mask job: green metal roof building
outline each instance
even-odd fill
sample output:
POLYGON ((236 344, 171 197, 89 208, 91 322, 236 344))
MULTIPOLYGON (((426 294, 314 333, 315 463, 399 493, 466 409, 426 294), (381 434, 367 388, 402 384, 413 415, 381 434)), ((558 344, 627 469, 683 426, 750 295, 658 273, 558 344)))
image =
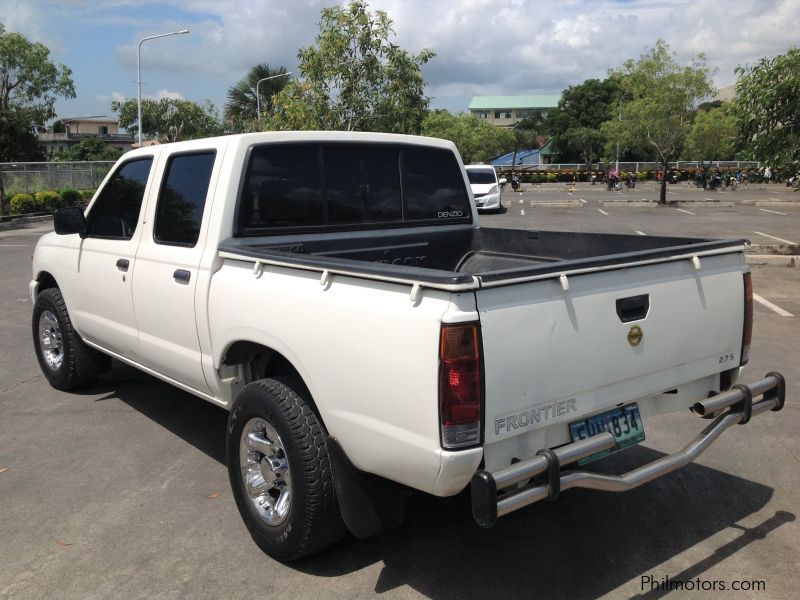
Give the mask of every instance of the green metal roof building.
POLYGON ((468 108, 469 112, 477 117, 485 119, 494 125, 502 127, 511 127, 521 120, 536 112, 545 113, 557 107, 561 95, 527 95, 525 96, 476 96, 472 98, 468 108))

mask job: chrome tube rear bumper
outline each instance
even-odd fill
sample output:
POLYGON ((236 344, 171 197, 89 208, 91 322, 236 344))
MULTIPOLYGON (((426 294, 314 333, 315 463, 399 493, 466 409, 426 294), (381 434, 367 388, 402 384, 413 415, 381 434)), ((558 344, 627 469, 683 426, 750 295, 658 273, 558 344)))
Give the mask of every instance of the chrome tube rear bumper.
POLYGON ((688 464, 694 460, 704 451, 726 430, 737 423, 745 424, 753 417, 767 411, 780 411, 785 404, 785 380, 779 373, 771 372, 762 379, 749 385, 736 385, 730 390, 693 405, 693 411, 703 416, 726 408, 730 409, 716 419, 680 451, 665 456, 622 475, 609 475, 580 471, 561 472, 562 467, 603 450, 613 448, 615 444, 613 435, 607 432, 553 449, 543 449, 532 459, 514 464, 495 472, 479 471, 472 477, 471 490, 473 515, 477 523, 484 527, 492 527, 499 517, 541 500, 555 500, 562 491, 577 487, 616 492, 630 490, 688 464), (543 479, 503 493, 497 492, 541 475, 543 479), (763 396, 759 402, 752 401, 755 396, 763 396))

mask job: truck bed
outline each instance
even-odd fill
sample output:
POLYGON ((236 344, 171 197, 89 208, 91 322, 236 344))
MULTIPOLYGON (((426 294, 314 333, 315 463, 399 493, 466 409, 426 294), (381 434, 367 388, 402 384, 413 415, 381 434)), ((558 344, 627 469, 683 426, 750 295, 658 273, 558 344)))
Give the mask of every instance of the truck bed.
POLYGON ((658 262, 688 255, 714 254, 741 248, 746 240, 716 240, 689 238, 488 228, 451 228, 447 227, 388 234, 384 232, 360 232, 335 238, 308 236, 288 242, 263 237, 230 239, 219 247, 221 252, 265 261, 323 270, 340 270, 352 274, 421 282, 437 286, 456 286, 474 283, 476 277, 483 286, 582 270, 597 270, 650 261, 658 262))

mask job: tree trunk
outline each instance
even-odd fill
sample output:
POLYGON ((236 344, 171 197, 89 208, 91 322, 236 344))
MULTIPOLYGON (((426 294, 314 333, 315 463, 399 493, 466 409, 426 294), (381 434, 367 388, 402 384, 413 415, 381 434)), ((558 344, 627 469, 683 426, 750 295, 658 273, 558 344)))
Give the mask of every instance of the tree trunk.
POLYGON ((4 186, 4 176, 2 171, 0 168, 0 215, 4 215, 8 214, 8 209, 6 196, 4 186))
POLYGON ((660 193, 659 200, 659 205, 666 206, 667 177, 667 173, 669 162, 669 156, 662 162, 663 167, 662 172, 660 193))
POLYGON ((518 148, 517 150, 517 146, 515 143, 512 159, 512 163, 511 176, 513 180, 515 165, 516 167, 516 159, 518 148))

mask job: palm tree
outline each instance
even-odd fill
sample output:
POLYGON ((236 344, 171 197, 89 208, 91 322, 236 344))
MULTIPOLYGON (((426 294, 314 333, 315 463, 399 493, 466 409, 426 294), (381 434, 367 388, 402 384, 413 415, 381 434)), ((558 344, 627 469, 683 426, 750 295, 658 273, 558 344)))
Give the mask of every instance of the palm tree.
MULTIPOLYGON (((234 131, 241 132, 255 130, 253 124, 256 119, 257 109, 256 87, 259 80, 276 75, 287 73, 286 68, 271 69, 267 63, 261 63, 251 68, 246 76, 228 90, 228 98, 224 110, 224 117, 228 127, 234 131)), ((258 86, 262 114, 269 112, 272 107, 272 96, 284 88, 289 81, 289 77, 278 77, 263 82, 258 86)))

